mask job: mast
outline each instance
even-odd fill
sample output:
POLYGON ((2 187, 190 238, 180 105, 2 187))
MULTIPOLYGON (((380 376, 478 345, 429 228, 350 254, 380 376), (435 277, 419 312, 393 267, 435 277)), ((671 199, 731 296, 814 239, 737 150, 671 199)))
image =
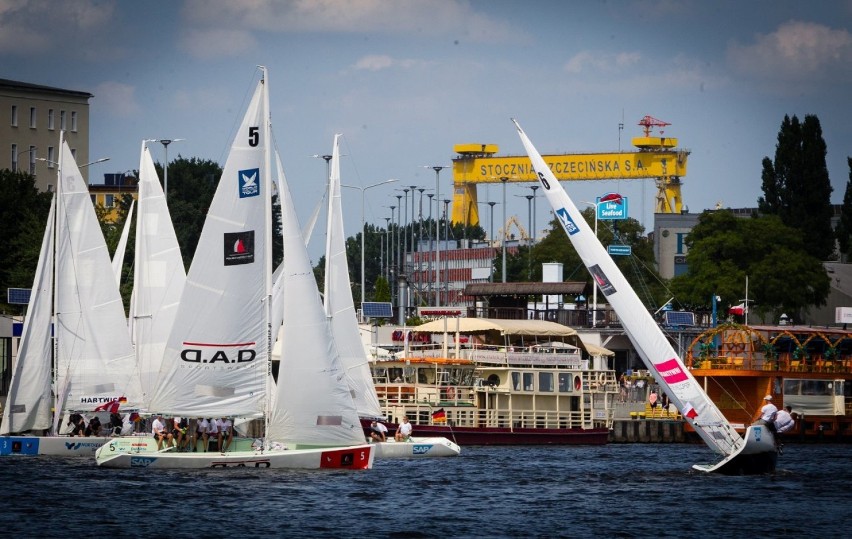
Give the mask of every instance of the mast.
MULTIPOLYGON (((59 159, 57 169, 57 181, 54 195, 56 203, 53 226, 53 243, 50 250, 51 254, 53 271, 52 298, 52 311, 51 322, 52 328, 58 328, 58 322, 56 308, 56 294, 58 278, 57 271, 57 255, 59 223, 63 205, 62 196, 62 174, 64 162, 62 150, 65 138, 65 131, 60 129, 59 152, 59 159)), ((52 379, 53 407, 54 413, 52 431, 52 435, 58 435, 60 419, 62 415, 60 403, 58 383, 58 365, 57 361, 59 350, 57 333, 55 329, 51 331, 52 337, 53 358, 52 379)))
POLYGON ((263 136, 264 143, 263 152, 263 187, 268 201, 264 204, 264 224, 265 228, 264 241, 265 262, 264 281, 266 302, 265 311, 266 338, 267 342, 266 355, 266 394, 264 416, 264 434, 266 434, 270 411, 272 370, 271 353, 273 344, 272 339, 271 313, 272 305, 272 215, 271 206, 272 202, 271 161, 270 149, 271 143, 271 118, 269 106, 268 73, 265 66, 259 66, 262 74, 263 92, 264 129, 263 136))

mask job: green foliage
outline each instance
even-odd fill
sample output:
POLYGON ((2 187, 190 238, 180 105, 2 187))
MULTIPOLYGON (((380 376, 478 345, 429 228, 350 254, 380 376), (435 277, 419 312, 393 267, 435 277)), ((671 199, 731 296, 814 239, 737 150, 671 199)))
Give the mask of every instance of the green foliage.
POLYGON ((48 215, 52 194, 37 191, 34 177, 24 172, 14 172, 3 168, 0 172, 0 253, 4 253, 0 257, 0 309, 20 313, 20 306, 11 306, 6 303, 7 288, 31 288, 48 215))
POLYGON ((808 114, 801 124, 796 116, 785 116, 779 131, 774 162, 767 157, 763 159, 762 184, 764 195, 757 201, 760 213, 778 215, 784 224, 800 230, 804 236, 804 245, 808 253, 820 260, 831 260, 834 256, 834 235, 831 228, 832 210, 830 200, 832 189, 825 160, 827 151, 818 117, 808 114))
POLYGON ((692 308, 706 308, 714 294, 723 298, 723 304, 732 305, 738 303, 745 292, 745 278, 749 276, 749 298, 755 300, 751 310, 760 315, 776 318, 783 312, 795 313, 794 318, 803 320, 802 313, 812 305, 824 305, 828 296, 830 281, 821 261, 806 253, 802 232, 783 225, 779 217, 773 216, 745 219, 737 217, 731 211, 704 212, 686 240, 687 248, 688 273, 674 278, 670 286, 680 302, 692 308))
POLYGON ((852 157, 847 157, 847 164, 849 168, 849 178, 847 182, 842 205, 839 222, 836 231, 836 235, 838 242, 840 251, 844 256, 841 261, 847 262, 852 251, 852 157))

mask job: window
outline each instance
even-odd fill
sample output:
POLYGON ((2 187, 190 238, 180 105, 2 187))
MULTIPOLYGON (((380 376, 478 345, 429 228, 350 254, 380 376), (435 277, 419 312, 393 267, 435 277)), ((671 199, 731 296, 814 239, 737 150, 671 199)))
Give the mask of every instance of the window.
POLYGON ((521 389, 520 376, 520 372, 516 372, 512 371, 511 374, 512 386, 513 390, 518 391, 522 390, 521 389))
POLYGON ((29 146, 29 173, 35 176, 36 154, 36 146, 29 146))
POLYGON ((30 128, 36 128, 36 121, 37 117, 36 112, 36 107, 30 107, 30 128))
POLYGON ((105 207, 108 208, 113 208, 114 206, 114 201, 115 195, 111 194, 106 194, 105 197, 105 207))
POLYGON ((54 168, 55 158, 55 152, 54 147, 50 146, 48 147, 47 156, 47 162, 48 168, 54 168))
POLYGON ((77 132, 77 112, 72 110, 71 115, 71 131, 73 132, 77 132))
POLYGON ((50 130, 54 130, 55 128, 55 118, 54 109, 49 109, 48 112, 48 129, 50 130))
POLYGON ((11 172, 18 172, 18 148, 17 144, 11 144, 11 172))
POLYGON ((18 109, 16 105, 11 105, 11 110, 10 114, 11 126, 16 127, 18 126, 18 109))
POLYGON ((525 391, 534 391, 534 373, 528 372, 523 372, 523 383, 525 391))
POLYGON ((554 388, 553 373, 549 372, 539 372, 539 391, 546 392, 553 392, 554 388))
POLYGON ((565 372, 560 372, 558 376, 559 384, 559 392, 565 393, 572 391, 572 386, 571 382, 572 374, 565 372))
POLYGON ((66 130, 66 111, 64 110, 60 110, 60 129, 62 130, 66 130))

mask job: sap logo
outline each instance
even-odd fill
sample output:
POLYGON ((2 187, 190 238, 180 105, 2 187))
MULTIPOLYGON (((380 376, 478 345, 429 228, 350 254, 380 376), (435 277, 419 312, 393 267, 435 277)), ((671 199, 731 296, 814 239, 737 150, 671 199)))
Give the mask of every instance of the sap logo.
POLYGON ((556 213, 563 227, 570 236, 580 231, 575 223, 570 216, 565 208, 559 208, 556 213))
POLYGON ((239 194, 240 198, 254 197, 259 195, 260 191, 258 180, 259 180, 259 168, 243 170, 238 172, 239 190, 239 194))
POLYGON ((184 349, 181 353, 181 359, 186 362, 211 364, 220 363, 226 364, 245 363, 252 361, 256 358, 256 351, 252 349, 236 350, 236 357, 228 355, 230 351, 231 355, 235 351, 219 350, 213 350, 209 356, 202 355, 202 349, 184 349))
POLYGON ((154 457, 131 457, 130 462, 131 467, 146 467, 150 465, 158 459, 154 457))
POLYGON ((413 446, 413 454, 416 455, 422 455, 427 454, 430 450, 432 446, 428 445, 417 444, 413 446))

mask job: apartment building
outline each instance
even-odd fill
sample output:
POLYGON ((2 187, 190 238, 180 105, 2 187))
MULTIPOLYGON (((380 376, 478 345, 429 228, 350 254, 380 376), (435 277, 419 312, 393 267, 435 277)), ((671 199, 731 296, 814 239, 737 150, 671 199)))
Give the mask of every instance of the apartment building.
MULTIPOLYGON (((89 158, 89 99, 94 96, 87 92, 64 89, 0 78, 0 168, 27 171, 36 177, 36 186, 43 191, 52 191, 55 183, 56 163, 58 159, 60 131, 65 131, 67 141, 78 164, 87 163, 89 158)), ((80 170, 88 183, 88 170, 84 167, 80 170)))

